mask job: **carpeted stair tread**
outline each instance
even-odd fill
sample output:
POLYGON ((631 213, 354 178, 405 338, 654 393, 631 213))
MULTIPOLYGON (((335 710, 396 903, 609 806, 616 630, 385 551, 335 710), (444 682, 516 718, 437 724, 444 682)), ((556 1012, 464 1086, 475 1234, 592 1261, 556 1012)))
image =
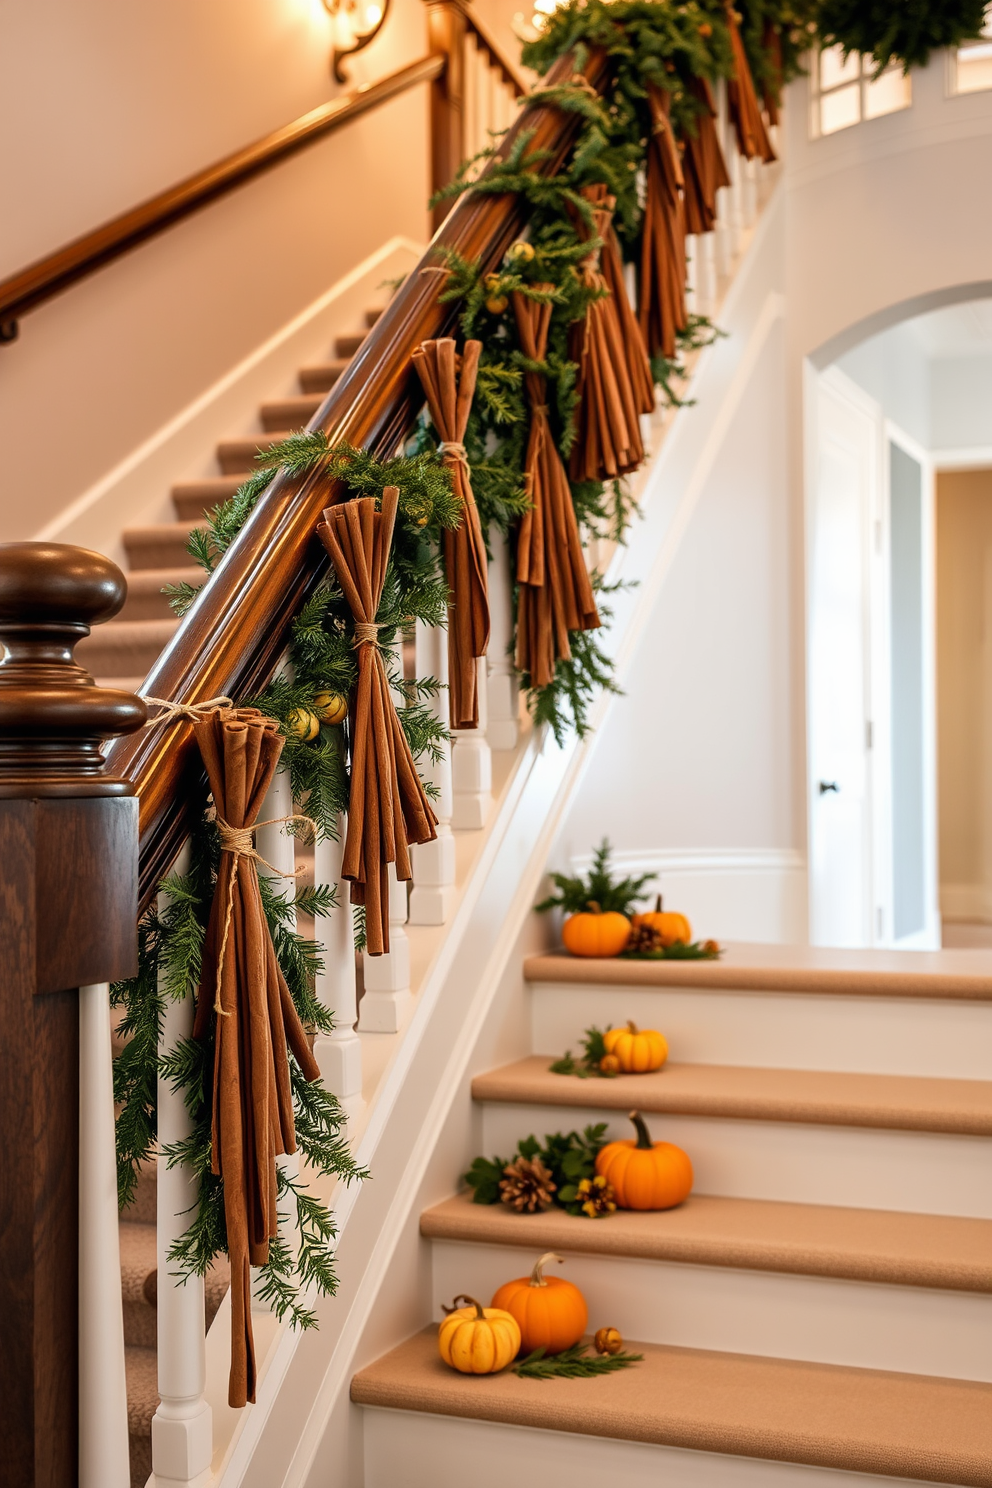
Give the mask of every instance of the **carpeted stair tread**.
POLYGON ((239 476, 216 476, 193 481, 181 482, 172 486, 171 495, 178 519, 186 521, 194 521, 235 494, 242 481, 239 476))
POLYGON ((317 393, 324 394, 332 388, 347 367, 350 359, 340 358, 323 363, 310 365, 301 369, 299 375, 299 382, 302 392, 306 394, 317 393))
POLYGON ((157 1383, 157 1354, 154 1348, 130 1346, 125 1349, 125 1363, 127 1384, 130 1463, 132 1488, 141 1488, 146 1482, 151 1471, 151 1421, 159 1402, 157 1383))
POLYGON ((320 394, 307 394, 265 403, 261 406, 260 415, 263 430, 278 430, 288 428, 299 429, 304 427, 316 413, 324 399, 320 394))
POLYGON ((367 332, 343 334, 336 337, 334 343, 335 357, 341 359, 349 359, 357 353, 367 336, 367 332))
POLYGON ((992 1483, 992 1387, 971 1382, 629 1342, 628 1347, 646 1356, 638 1366, 589 1380, 528 1380, 507 1372, 493 1376, 462 1376, 443 1364, 437 1354, 436 1327, 432 1325, 358 1373, 352 1380, 351 1397, 358 1404, 470 1418, 691 1449, 986 1488, 992 1483))
POLYGON ((532 1056, 472 1079, 474 1100, 629 1111, 636 1106, 641 1111, 741 1119, 898 1129, 992 1136, 992 1081, 673 1063, 654 1073, 591 1080, 551 1073, 548 1056, 532 1056))
POLYGON ((129 574, 127 600, 116 620, 123 621, 175 618, 168 596, 162 592, 165 586, 187 583, 199 588, 206 576, 200 567, 187 563, 188 566, 141 570, 129 574))
POLYGON ((145 570, 189 566, 190 557, 186 547, 192 530, 206 526, 202 519, 168 523, 160 523, 126 529, 122 535, 122 542, 128 557, 131 570, 145 570))
POLYGON ((139 1164, 134 1198, 132 1204, 120 1214, 124 1224, 155 1225, 156 1220, 157 1172, 157 1161, 154 1157, 146 1159, 139 1164))
POLYGON ((258 468, 256 464, 256 455, 261 451, 267 450, 271 444, 282 442, 289 437, 290 429, 264 431, 250 436, 222 441, 217 445, 217 457, 221 471, 225 474, 241 474, 245 475, 258 468))
POLYGON ((572 983, 619 987, 674 986, 682 988, 957 999, 992 1001, 992 950, 913 951, 855 950, 741 943, 726 945, 720 960, 696 961, 658 960, 652 961, 574 957, 564 954, 531 956, 524 960, 524 977, 530 983, 572 983))
POLYGON ((144 1303, 153 1308, 156 1303, 156 1288, 155 1279, 157 1268, 156 1239, 156 1228, 154 1223, 138 1223, 129 1221, 120 1225, 120 1239, 122 1294, 125 1303, 144 1303))
POLYGON ((94 675, 117 677, 146 675, 179 626, 178 617, 137 620, 115 620, 97 628, 77 646, 77 659, 94 675))
POLYGON ((552 1250, 851 1279, 869 1282, 992 1293, 992 1220, 788 1203, 693 1194, 679 1207, 655 1214, 620 1211, 598 1221, 556 1210, 522 1216, 501 1205, 478 1205, 466 1191, 424 1211, 420 1223, 421 1234, 430 1239, 515 1246, 538 1251, 552 1250))

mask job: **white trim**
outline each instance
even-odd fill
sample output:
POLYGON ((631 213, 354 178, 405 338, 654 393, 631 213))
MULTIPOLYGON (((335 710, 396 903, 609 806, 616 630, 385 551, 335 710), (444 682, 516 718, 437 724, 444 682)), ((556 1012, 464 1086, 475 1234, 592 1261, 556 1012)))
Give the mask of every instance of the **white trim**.
POLYGON ((360 263, 179 412, 40 529, 34 540, 70 542, 92 547, 121 560, 120 534, 125 525, 174 519, 169 506, 169 487, 177 480, 215 473, 214 447, 218 439, 254 426, 258 402, 290 389, 299 366, 322 351, 328 337, 362 313, 384 279, 412 268, 422 256, 423 248, 406 237, 395 236, 360 263))
POLYGON ((961 447, 946 449, 937 449, 930 451, 929 456, 934 472, 970 469, 974 468, 981 469, 992 467, 992 445, 985 446, 961 447))
MULTIPOLYGON (((631 850, 613 853, 612 860, 617 870, 626 874, 651 871, 657 874, 762 873, 804 872, 806 865, 805 853, 792 848, 746 849, 731 848, 631 850)), ((592 853, 571 856, 571 863, 576 872, 585 872, 592 863, 592 853)))

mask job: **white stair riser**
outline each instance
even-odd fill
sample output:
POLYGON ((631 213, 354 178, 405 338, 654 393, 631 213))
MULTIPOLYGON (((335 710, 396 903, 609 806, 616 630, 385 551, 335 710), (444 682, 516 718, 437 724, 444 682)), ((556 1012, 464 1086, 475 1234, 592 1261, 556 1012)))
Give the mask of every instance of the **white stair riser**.
MULTIPOLYGON (((992 1185, 988 1180, 992 1155, 991 1138, 909 1131, 647 1113, 647 1123, 655 1140, 668 1140, 684 1148, 692 1160, 697 1193, 854 1207, 992 1218, 992 1185)), ((606 1120, 609 1139, 630 1137, 631 1129, 624 1113, 583 1108, 484 1102, 482 1108, 482 1151, 488 1156, 510 1157, 519 1138, 581 1128, 606 1120)))
MULTIPOLYGON (((611 1256, 569 1253, 556 1273, 580 1286, 589 1306, 589 1329, 615 1325, 624 1336, 661 1344, 992 1382, 992 1296, 789 1274, 682 1264, 611 1256)), ((537 1252, 495 1245, 436 1241, 432 1243, 434 1317, 439 1321, 455 1295, 466 1293, 488 1305, 499 1284, 527 1272, 537 1252)), ((589 1222, 590 1226, 609 1225, 609 1219, 589 1222)))
POLYGON ((677 1062, 986 1079, 992 1070, 992 1003, 882 998, 553 984, 532 985, 532 1053, 558 1055, 568 1047, 577 1053, 584 1028, 622 1025, 631 1018, 640 1026, 659 1029, 669 1041, 670 1057, 677 1062))
MULTIPOLYGON (((936 1488, 922 1481, 705 1452, 417 1412, 364 1407, 364 1488, 488 1488, 506 1488, 507 1483, 542 1483, 548 1488, 602 1488, 605 1483, 630 1488, 790 1488, 936 1488)), ((590 1413, 595 1411, 596 1381, 582 1382, 590 1392, 590 1413)))

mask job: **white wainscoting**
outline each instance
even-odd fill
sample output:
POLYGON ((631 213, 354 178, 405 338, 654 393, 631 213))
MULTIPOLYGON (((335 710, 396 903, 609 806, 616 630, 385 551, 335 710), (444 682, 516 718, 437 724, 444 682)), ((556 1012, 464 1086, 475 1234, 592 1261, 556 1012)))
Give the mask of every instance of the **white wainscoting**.
MULTIPOLYGON (((686 914, 698 938, 758 942, 806 943, 807 937, 806 896, 806 864, 804 854, 792 849, 756 849, 712 848, 617 851, 612 856, 617 871, 625 875, 651 871, 657 876, 653 891, 662 893, 666 907, 686 914)), ((574 872, 586 872, 591 864, 591 853, 571 858, 574 872)))

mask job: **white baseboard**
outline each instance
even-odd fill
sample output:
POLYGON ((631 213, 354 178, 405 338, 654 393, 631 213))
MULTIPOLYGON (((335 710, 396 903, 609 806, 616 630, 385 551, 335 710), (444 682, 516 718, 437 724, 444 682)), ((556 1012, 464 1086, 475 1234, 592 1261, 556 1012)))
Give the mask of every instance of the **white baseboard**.
MULTIPOLYGON (((649 893, 661 892, 668 908, 687 914, 697 937, 736 941, 802 943, 806 942, 806 866, 803 854, 792 849, 661 849, 650 851, 619 851, 612 855, 617 872, 626 875, 648 872, 656 874, 656 883, 649 886, 649 893)), ((575 872, 587 872, 593 858, 590 853, 571 859, 575 872)))
POLYGON ((941 916, 944 921, 960 921, 992 924, 992 886, 982 883, 941 883, 939 891, 941 916))
POLYGON ((404 237, 394 237, 352 270, 161 427, 37 532, 36 539, 72 543, 101 551, 121 563, 125 557, 120 537, 124 527, 175 519, 169 496, 172 483, 216 474, 215 446, 220 439, 257 431, 257 407, 263 400, 297 393, 296 373, 307 362, 330 358, 332 336, 362 329, 364 312, 387 299, 384 282, 409 271, 422 257, 423 247, 404 237))

